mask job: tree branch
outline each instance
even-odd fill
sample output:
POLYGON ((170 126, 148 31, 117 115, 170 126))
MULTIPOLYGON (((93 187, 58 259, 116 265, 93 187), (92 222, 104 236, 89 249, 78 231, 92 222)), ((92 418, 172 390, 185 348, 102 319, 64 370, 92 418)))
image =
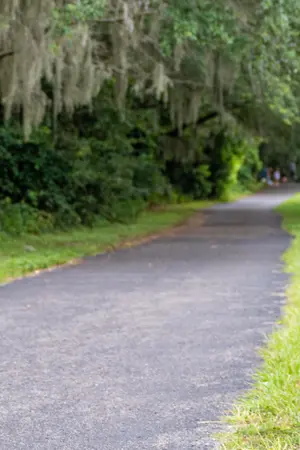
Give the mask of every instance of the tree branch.
MULTIPOLYGON (((193 126, 197 126, 195 127, 202 125, 211 120, 217 117, 221 114, 221 111, 212 111, 204 116, 200 117, 193 126)), ((233 110, 241 108, 246 106, 251 102, 244 102, 240 103, 237 103, 225 106, 225 110, 233 110)), ((180 137, 180 133, 178 128, 176 128, 172 130, 165 134, 165 136, 174 137, 180 137)), ((193 123, 187 123, 183 125, 182 130, 183 131, 193 125, 193 123)))
MULTIPOLYGON (((121 23, 125 21, 125 20, 124 16, 118 16, 114 17, 106 17, 98 19, 93 19, 88 22, 92 23, 121 23)), ((153 10, 150 10, 146 11, 142 11, 134 15, 134 18, 147 16, 157 14, 157 11, 153 10)))
POLYGON ((1 61, 5 58, 13 55, 14 53, 14 51, 7 51, 0 53, 0 61, 1 61))
MULTIPOLYGON (((210 120, 214 119, 215 118, 219 115, 219 111, 213 111, 198 119, 196 123, 195 122, 195 126, 198 126, 202 125, 210 120)), ((165 136, 172 137, 180 137, 180 133, 178 129, 179 128, 176 128, 165 134, 165 136)), ((182 132, 183 131, 192 125, 191 123, 187 124, 184 124, 182 128, 182 132)))

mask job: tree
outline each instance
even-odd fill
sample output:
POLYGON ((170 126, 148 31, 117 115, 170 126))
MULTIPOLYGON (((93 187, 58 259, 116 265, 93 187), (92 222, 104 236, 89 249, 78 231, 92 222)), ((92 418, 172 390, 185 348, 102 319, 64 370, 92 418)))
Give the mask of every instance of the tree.
POLYGON ((298 52, 300 7, 296 0, 281 1, 257 0, 243 4, 238 1, 214 0, 161 1, 155 0, 36 0, 29 2, 17 0, 8 5, 0 5, 0 93, 8 119, 14 110, 22 111, 25 134, 29 136, 32 126, 39 124, 51 105, 54 118, 63 110, 72 113, 77 105, 89 104, 108 78, 115 80, 116 101, 121 112, 128 92, 143 99, 151 97, 158 99, 158 115, 161 110, 161 99, 169 108, 171 119, 179 135, 185 126, 201 121, 201 117, 220 115, 223 121, 232 116, 259 134, 270 134, 276 116, 287 126, 297 121, 299 104, 299 56, 298 52), (53 94, 50 98, 45 91, 45 80, 51 87, 53 94))

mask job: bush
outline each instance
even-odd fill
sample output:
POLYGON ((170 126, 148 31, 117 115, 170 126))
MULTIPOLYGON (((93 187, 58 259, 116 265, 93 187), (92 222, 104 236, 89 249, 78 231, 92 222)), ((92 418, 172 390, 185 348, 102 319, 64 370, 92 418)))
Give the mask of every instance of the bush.
POLYGON ((219 146, 215 147, 212 157, 211 170, 212 175, 211 180, 214 187, 213 192, 215 197, 224 200, 228 200, 233 192, 244 192, 253 188, 256 183, 258 173, 260 169, 261 165, 259 157, 259 150, 257 145, 255 145, 255 140, 247 139, 243 138, 238 132, 240 130, 234 130, 235 132, 224 133, 219 140, 219 146))
POLYGON ((244 156, 243 163, 239 171, 238 176, 238 181, 239 185, 246 189, 251 189, 257 180, 257 176, 260 172, 262 168, 262 163, 259 156, 259 148, 254 145, 250 143, 249 145, 245 146, 244 151, 244 156))
MULTIPOLYGON (((92 226, 99 217, 112 221, 126 222, 134 219, 149 205, 160 203, 168 193, 169 187, 153 154, 153 143, 149 137, 150 131, 144 140, 140 142, 141 151, 136 153, 131 141, 127 136, 133 126, 131 122, 120 122, 112 108, 107 108, 104 122, 100 122, 98 118, 84 111, 80 113, 81 120, 89 125, 79 134, 70 121, 66 120, 64 129, 58 134, 56 147, 54 147, 49 129, 45 126, 36 131, 29 142, 24 143, 19 132, 11 128, 0 127, 0 201, 9 198, 14 205, 26 204, 32 211, 44 211, 50 214, 56 227, 65 228, 82 224, 92 226), (109 115, 114 119, 109 122, 109 115)), ((24 221, 16 218, 18 206, 14 206, 13 211, 6 208, 9 222, 14 217, 18 231, 24 221)))
POLYGON ((170 181, 171 184, 179 196, 187 197, 196 200, 208 198, 212 190, 212 184, 210 180, 210 172, 209 165, 197 161, 188 162, 171 160, 166 163, 165 172, 170 181))
POLYGON ((9 234, 18 235, 25 233, 38 234, 51 231, 54 229, 54 219, 51 214, 38 210, 25 203, 13 204, 11 203, 10 198, 0 202, 0 232, 9 233, 9 234))
POLYGON ((65 155, 57 151, 53 146, 49 135, 50 131, 46 128, 42 128, 33 136, 31 141, 27 143, 22 142, 20 135, 10 128, 0 128, 0 199, 10 198, 13 203, 19 203, 24 202, 38 209, 50 212, 57 212, 66 201, 66 194, 70 189, 69 178, 71 170, 71 166, 65 155))
POLYGON ((236 188, 248 188, 254 181, 259 165, 257 147, 242 139, 238 129, 233 128, 216 132, 213 146, 205 154, 205 144, 208 134, 201 136, 191 131, 183 137, 172 141, 177 150, 173 148, 170 140, 158 140, 159 128, 155 132, 154 121, 156 112, 145 109, 135 110, 132 98, 130 106, 121 118, 112 101, 112 85, 107 85, 95 102, 93 112, 82 107, 71 118, 63 114, 59 118, 55 144, 49 127, 43 126, 35 131, 29 142, 24 142, 18 126, 0 128, 0 230, 16 234, 26 232, 38 233, 50 230, 54 227, 66 229, 81 224, 91 226, 100 218, 111 221, 127 222, 135 219, 145 208, 167 202, 181 202, 194 199, 205 199, 212 195, 224 199, 236 188))

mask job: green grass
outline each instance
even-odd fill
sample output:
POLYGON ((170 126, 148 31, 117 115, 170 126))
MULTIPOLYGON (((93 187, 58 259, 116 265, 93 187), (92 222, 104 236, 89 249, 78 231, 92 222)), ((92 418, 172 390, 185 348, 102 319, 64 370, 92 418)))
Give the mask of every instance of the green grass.
POLYGON ((265 187, 263 183, 261 182, 253 182, 251 186, 250 185, 248 189, 237 185, 233 187, 227 192, 224 193, 222 198, 219 200, 222 202, 234 202, 248 196, 261 190, 265 187))
POLYGON ((149 211, 142 214, 136 222, 128 225, 101 223, 93 228, 82 227, 72 230, 36 236, 32 235, 26 235, 14 238, 0 233, 0 283, 39 270, 66 263, 89 255, 94 255, 116 247, 126 240, 135 240, 167 229, 183 221, 201 208, 210 206, 213 202, 202 201, 168 206, 155 211, 149 211), (29 251, 31 246, 33 251, 29 251))
POLYGON ((221 436, 224 449, 229 450, 236 449, 277 450, 300 449, 300 193, 279 207, 278 211, 283 217, 283 228, 294 236, 293 243, 284 256, 286 271, 292 275, 291 283, 287 291, 288 300, 280 327, 270 338, 268 345, 263 351, 264 364, 260 372, 256 375, 254 388, 239 403, 234 409, 233 414, 228 420, 233 427, 234 431, 221 436))

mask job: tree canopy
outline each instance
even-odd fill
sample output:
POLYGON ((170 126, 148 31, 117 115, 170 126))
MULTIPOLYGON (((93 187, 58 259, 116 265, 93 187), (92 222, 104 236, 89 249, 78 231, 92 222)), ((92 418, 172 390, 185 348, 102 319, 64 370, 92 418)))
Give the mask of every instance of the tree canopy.
POLYGON ((251 0, 214 0, 170 0, 33 0, 16 0, 0 4, 0 93, 7 119, 16 110, 22 111, 25 134, 29 135, 32 128, 41 122, 47 109, 50 105, 55 116, 64 110, 72 113, 77 105, 90 104, 101 89, 105 80, 115 80, 115 98, 121 112, 128 92, 143 99, 154 98, 167 104, 173 122, 180 131, 186 123, 195 123, 202 116, 216 111, 223 119, 234 118, 256 133, 268 137, 272 136, 278 128, 288 129, 298 122, 299 94, 299 30, 300 6, 298 0, 251 0))

